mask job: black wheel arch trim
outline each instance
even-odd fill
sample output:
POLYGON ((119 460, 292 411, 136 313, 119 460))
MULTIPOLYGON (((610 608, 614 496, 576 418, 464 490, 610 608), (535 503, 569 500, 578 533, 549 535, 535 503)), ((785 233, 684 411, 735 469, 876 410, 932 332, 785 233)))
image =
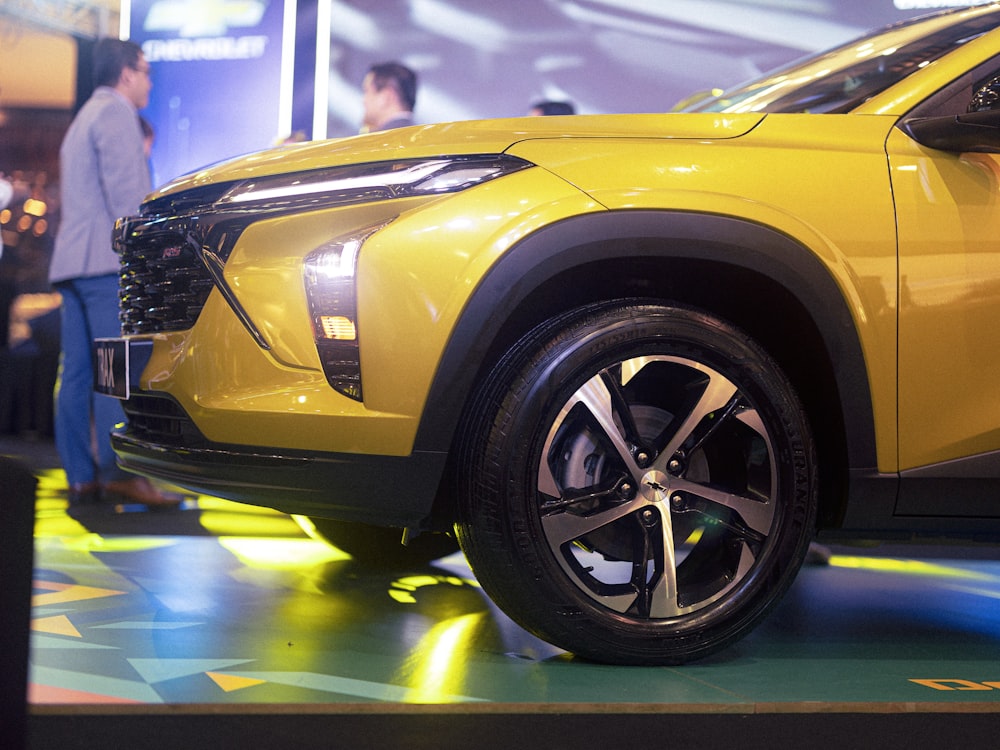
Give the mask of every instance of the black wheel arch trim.
POLYGON ((608 256, 706 260, 738 267, 767 276, 790 292, 812 316, 833 366, 842 405, 842 417, 847 436, 848 466, 873 471, 876 464, 873 412, 865 362, 852 317, 833 278, 811 251, 789 236, 764 225, 729 216, 678 211, 622 210, 576 216, 548 226, 525 238, 501 257, 472 293, 441 358, 415 442, 415 450, 447 451, 460 421, 465 402, 475 386, 475 380, 505 322, 516 312, 535 289, 566 271, 585 264, 606 260, 608 256))

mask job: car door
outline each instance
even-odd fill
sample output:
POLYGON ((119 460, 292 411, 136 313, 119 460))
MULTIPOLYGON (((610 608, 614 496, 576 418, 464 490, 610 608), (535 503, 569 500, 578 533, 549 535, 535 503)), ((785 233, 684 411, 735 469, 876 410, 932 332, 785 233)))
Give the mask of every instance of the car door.
MULTIPOLYGON (((1000 203, 1000 154, 962 153, 926 148, 896 127, 888 137, 887 148, 898 225, 898 453, 902 482, 896 513, 908 515, 1000 516, 1000 495, 996 490, 1000 476, 1000 203)), ((978 76, 970 76, 963 84, 941 94, 942 101, 922 111, 941 115, 951 106, 965 112, 978 76)))

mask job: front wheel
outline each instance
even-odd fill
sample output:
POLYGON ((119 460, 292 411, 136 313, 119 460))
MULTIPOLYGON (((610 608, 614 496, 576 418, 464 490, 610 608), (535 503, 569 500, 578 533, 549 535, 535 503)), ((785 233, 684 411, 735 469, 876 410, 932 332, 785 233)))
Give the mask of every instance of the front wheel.
POLYGON ((765 616, 791 583, 805 555, 814 527, 817 488, 815 451, 806 417, 790 383, 767 353, 736 328, 711 315, 686 308, 636 303, 594 306, 542 326, 520 341, 494 371, 471 412, 460 460, 457 534, 472 568, 487 593, 514 620, 543 639, 588 659, 621 664, 678 664, 716 652, 743 636, 765 616))

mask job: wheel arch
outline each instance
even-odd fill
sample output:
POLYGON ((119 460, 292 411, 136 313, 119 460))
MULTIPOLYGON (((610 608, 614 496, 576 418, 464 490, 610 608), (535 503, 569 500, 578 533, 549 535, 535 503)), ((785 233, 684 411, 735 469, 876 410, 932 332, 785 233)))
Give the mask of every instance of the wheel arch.
MULTIPOLYGON (((823 473, 819 518, 820 527, 836 527, 843 517, 851 468, 870 474, 876 465, 872 404, 864 358, 851 313, 832 276, 813 253, 794 239, 767 226, 732 217, 688 212, 639 210, 609 212, 575 217, 543 228, 512 247, 487 274, 470 297, 439 364, 415 442, 418 450, 448 451, 460 437, 463 414, 478 382, 521 336, 543 320, 589 304, 631 297, 675 302, 698 307, 728 319, 762 344, 789 375, 806 407, 815 435, 823 473)), ((444 519, 451 518, 449 478, 446 474, 434 513, 444 519)))

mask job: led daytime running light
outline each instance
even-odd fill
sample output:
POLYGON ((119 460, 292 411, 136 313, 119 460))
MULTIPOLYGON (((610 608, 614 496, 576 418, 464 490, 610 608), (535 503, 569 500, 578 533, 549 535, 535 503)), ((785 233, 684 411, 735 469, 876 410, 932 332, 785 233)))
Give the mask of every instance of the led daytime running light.
POLYGON ((314 339, 321 365, 329 383, 334 389, 350 398, 361 401, 362 394, 356 301, 355 277, 359 253, 364 242, 386 224, 380 223, 330 241, 311 252, 304 260, 304 281, 313 327, 314 339))

